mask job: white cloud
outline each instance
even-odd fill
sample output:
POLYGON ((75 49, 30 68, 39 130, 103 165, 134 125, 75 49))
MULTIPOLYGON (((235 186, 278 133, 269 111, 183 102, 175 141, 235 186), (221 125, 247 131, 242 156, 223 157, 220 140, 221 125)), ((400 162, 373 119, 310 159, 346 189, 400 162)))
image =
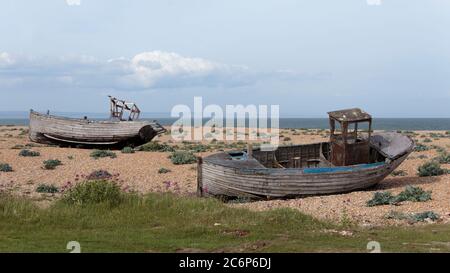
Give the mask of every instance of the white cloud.
POLYGON ((0 53, 0 87, 5 82, 25 85, 60 86, 68 85, 82 87, 111 88, 125 90, 134 90, 156 88, 167 88, 201 86, 239 86, 253 82, 253 77, 248 68, 241 66, 226 65, 203 59, 184 57, 176 53, 157 51, 139 53, 130 59, 124 57, 103 61, 89 56, 65 57, 53 59, 48 59, 19 56, 12 57, 9 53, 0 53))
POLYGON ((20 90, 29 90, 55 88, 60 89, 66 88, 77 89, 113 90, 132 91, 168 88, 216 87, 223 87, 228 88, 252 85, 259 82, 278 81, 302 81, 306 80, 321 81, 329 79, 331 76, 325 73, 307 73, 290 70, 260 71, 254 71, 245 66, 231 65, 216 62, 200 58, 185 57, 175 53, 160 51, 151 51, 138 54, 131 58, 122 57, 108 60, 102 60, 89 56, 68 56, 56 58, 41 58, 30 56, 12 55, 5 52, 0 53, 0 88, 16 88, 20 90))
POLYGON ((246 73, 247 67, 233 66, 216 63, 205 59, 183 57, 175 53, 156 51, 139 53, 128 61, 120 58, 119 62, 129 74, 120 77, 119 82, 125 85, 147 88, 160 85, 162 86, 197 85, 225 85, 236 82, 240 73, 246 73))
POLYGON ((366 0, 367 4, 369 5, 373 5, 377 6, 382 5, 382 0, 366 0))
POLYGON ((1 52, 0 55, 0 67, 4 66, 8 66, 14 64, 14 60, 11 55, 5 52, 1 52))
POLYGON ((66 0, 66 4, 70 6, 77 6, 81 5, 81 0, 66 0))

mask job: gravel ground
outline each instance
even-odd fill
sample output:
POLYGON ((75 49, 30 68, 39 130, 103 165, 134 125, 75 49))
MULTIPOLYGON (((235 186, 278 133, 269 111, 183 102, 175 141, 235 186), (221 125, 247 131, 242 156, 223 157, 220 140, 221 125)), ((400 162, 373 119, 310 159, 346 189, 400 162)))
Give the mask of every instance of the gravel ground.
MULTIPOLYGON (((392 211, 407 213, 416 213, 428 211, 432 211, 440 215, 439 222, 450 222, 450 175, 444 175, 436 177, 418 177, 417 172, 418 166, 431 159, 439 153, 434 149, 422 152, 414 152, 399 166, 397 170, 404 170, 407 175, 398 177, 389 176, 384 180, 373 188, 363 191, 359 191, 343 194, 323 196, 317 196, 287 200, 280 200, 262 201, 250 203, 232 205, 239 207, 245 207, 254 210, 263 210, 286 207, 295 209, 320 219, 334 222, 347 223, 352 223, 364 226, 391 225, 410 224, 404 220, 398 220, 386 219, 385 215, 392 211), (427 191, 432 191, 432 200, 425 202, 403 202, 398 205, 387 205, 372 207, 367 207, 366 202, 372 198, 375 191, 390 191, 394 194, 401 192, 408 185, 418 186, 427 191)), ((420 143, 429 146, 435 145, 450 151, 450 135, 444 138, 434 139, 428 136, 435 133, 445 134, 445 132, 429 131, 418 131, 416 139, 420 143), (423 142, 427 137, 432 142, 423 142)), ((450 170, 450 164, 443 164, 442 167, 450 170)), ((294 142, 302 142, 297 139, 293 138, 294 142)))
POLYGON ((112 174, 116 174, 124 188, 144 193, 148 192, 169 191, 179 194, 194 194, 196 189, 196 164, 178 165, 173 165, 168 157, 171 153, 155 152, 138 152, 131 154, 123 154, 120 150, 115 151, 117 158, 103 158, 95 159, 89 156, 92 150, 86 149, 50 147, 36 144, 40 147, 31 147, 30 150, 37 151, 42 155, 35 157, 24 157, 18 156, 20 149, 10 149, 16 145, 25 145, 30 143, 27 135, 20 135, 20 127, 0 127, 4 132, 0 131, 0 163, 8 163, 13 168, 14 172, 0 172, 0 190, 6 190, 17 194, 38 198, 43 195, 35 192, 35 188, 41 183, 50 184, 60 187, 68 182, 75 183, 82 180, 82 175, 87 175, 96 170, 105 170, 112 174), (62 161, 62 165, 53 170, 44 170, 43 161, 48 159, 58 159, 62 161), (162 174, 158 173, 159 168, 165 168, 172 171, 162 174))
MULTIPOLYGON (((91 151, 86 149, 50 147, 37 144, 29 149, 40 152, 42 156, 34 157, 22 157, 18 156, 20 149, 11 149, 16 145, 25 145, 30 143, 26 131, 26 127, 0 126, 0 163, 8 163, 13 168, 14 172, 0 172, 0 191, 7 191, 18 195, 30 197, 34 200, 47 202, 59 197, 54 195, 37 193, 36 188, 40 183, 51 184, 61 187, 68 182, 75 183, 83 180, 83 176, 89 174, 93 171, 102 169, 116 175, 124 188, 142 193, 170 191, 182 195, 194 195, 196 191, 196 164, 180 165, 175 165, 170 162, 168 152, 137 152, 133 154, 123 154, 119 151, 115 151, 117 158, 108 158, 94 159, 89 156, 91 151), (64 164, 53 170, 44 170, 43 161, 48 159, 59 159, 64 164), (157 173, 160 168, 170 169, 170 172, 162 174, 157 173)), ((392 210, 403 212, 414 213, 426 211, 433 211, 441 215, 440 222, 450 222, 450 175, 423 178, 417 176, 417 167, 437 155, 436 149, 432 149, 424 152, 415 152, 397 169, 406 171, 406 176, 390 176, 375 187, 369 190, 337 195, 319 196, 295 199, 264 201, 241 204, 234 204, 230 206, 245 207, 254 210, 264 210, 285 207, 296 209, 318 218, 335 222, 348 222, 364 225, 407 224, 407 221, 391 220, 385 219, 385 215, 392 210), (425 202, 405 202, 396 206, 392 205, 369 207, 365 205, 375 191, 388 190, 396 194, 403 190, 408 185, 420 186, 425 190, 432 190, 432 200, 425 202)), ((293 143, 309 143, 327 140, 327 131, 321 130, 291 130, 283 129, 281 133, 281 141, 293 143)), ((429 137, 433 133, 444 134, 446 132, 419 131, 415 137, 419 142, 430 146, 435 145, 450 151, 450 136, 437 138, 429 137), (431 142, 422 142, 428 138, 431 142)), ((170 143, 170 135, 162 135, 157 139, 162 142, 170 143)), ((210 153, 197 153, 202 157, 210 153)), ((450 165, 442 165, 449 169, 450 165)))

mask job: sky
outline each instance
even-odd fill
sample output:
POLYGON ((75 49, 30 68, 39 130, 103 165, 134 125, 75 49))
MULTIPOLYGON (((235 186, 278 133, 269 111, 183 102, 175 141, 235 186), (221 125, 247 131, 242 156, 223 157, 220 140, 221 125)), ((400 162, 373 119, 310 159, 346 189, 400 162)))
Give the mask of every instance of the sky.
POLYGON ((192 106, 195 96, 202 96, 204 104, 280 105, 281 116, 325 117, 327 111, 358 106, 377 117, 450 117, 450 0, 308 0, 132 0, 0 0, 0 111, 26 111, 30 109, 72 112, 108 112, 108 94, 138 103, 143 112, 169 112, 177 103, 192 106))

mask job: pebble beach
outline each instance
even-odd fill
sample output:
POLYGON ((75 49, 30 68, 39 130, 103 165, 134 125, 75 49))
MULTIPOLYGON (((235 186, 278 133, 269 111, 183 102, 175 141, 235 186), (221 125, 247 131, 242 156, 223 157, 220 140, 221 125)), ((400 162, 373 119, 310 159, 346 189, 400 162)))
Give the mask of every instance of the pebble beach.
MULTIPOLYGON (((58 199, 61 193, 40 193, 35 190, 41 184, 53 185, 61 189, 68 184, 75 184, 94 171, 105 170, 112 174, 125 190, 144 194, 151 192, 171 192, 177 195, 195 196, 197 188, 196 179, 197 173, 196 164, 175 165, 169 160, 170 152, 151 152, 137 151, 133 153, 123 153, 119 150, 115 151, 116 158, 103 158, 95 159, 90 156, 92 150, 76 148, 50 146, 30 142, 26 126, 0 126, 0 163, 8 163, 12 168, 13 172, 0 172, 0 191, 27 197, 44 206, 58 199), (51 170, 43 169, 43 160, 58 159, 63 164, 51 170), (23 148, 39 152, 41 156, 31 157, 23 157, 18 154, 23 148), (170 171, 164 173, 160 172, 161 167, 170 171)), ((396 169, 403 171, 401 175, 388 177, 376 186, 367 190, 335 195, 309 197, 284 200, 275 200, 228 204, 234 207, 242 207, 257 211, 281 208, 291 208, 320 219, 333 222, 349 222, 363 226, 396 225, 411 225, 407 221, 387 219, 386 215, 392 211, 407 213, 414 213, 432 211, 439 215, 439 222, 450 222, 450 174, 432 177, 418 177, 417 167, 433 158, 443 151, 450 152, 450 135, 444 131, 410 131, 417 143, 426 145, 430 149, 423 151, 415 151, 396 169), (404 202, 400 204, 371 207, 365 206, 376 191, 391 191, 394 195, 404 190, 407 185, 418 186, 427 191, 432 191, 432 200, 425 202, 404 202)), ((327 140, 327 130, 282 129, 280 139, 281 143, 301 144, 327 140)), ((170 134, 164 134, 154 140, 174 146, 170 134)), ((195 154, 198 156, 205 156, 214 152, 214 149, 195 154)), ((442 164, 442 168, 450 169, 450 164, 442 164)))

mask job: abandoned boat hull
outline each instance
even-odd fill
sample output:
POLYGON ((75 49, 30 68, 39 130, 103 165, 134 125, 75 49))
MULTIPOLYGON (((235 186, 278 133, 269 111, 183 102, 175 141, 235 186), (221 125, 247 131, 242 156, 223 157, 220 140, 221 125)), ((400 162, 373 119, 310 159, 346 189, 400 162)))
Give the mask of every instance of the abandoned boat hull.
POLYGON ((29 136, 31 141, 42 143, 60 143, 90 145, 114 145, 122 143, 132 143, 141 144, 149 141, 159 134, 164 132, 165 130, 162 126, 155 122, 145 121, 121 121, 107 120, 103 121, 95 120, 69 118, 42 114, 32 110, 30 113, 30 131, 29 136))
MULTIPOLYGON (((266 168, 257 160, 253 158, 240 161, 236 160, 227 160, 225 154, 217 154, 207 157, 200 161, 198 168, 198 193, 202 196, 216 196, 258 199, 285 198, 314 195, 342 193, 371 187, 381 181, 403 162, 412 150, 414 146, 412 139, 409 144, 405 145, 404 149, 392 157, 380 162, 339 167, 299 168, 282 169, 278 168, 266 168)), ((313 145, 298 145, 312 150, 313 145)))

